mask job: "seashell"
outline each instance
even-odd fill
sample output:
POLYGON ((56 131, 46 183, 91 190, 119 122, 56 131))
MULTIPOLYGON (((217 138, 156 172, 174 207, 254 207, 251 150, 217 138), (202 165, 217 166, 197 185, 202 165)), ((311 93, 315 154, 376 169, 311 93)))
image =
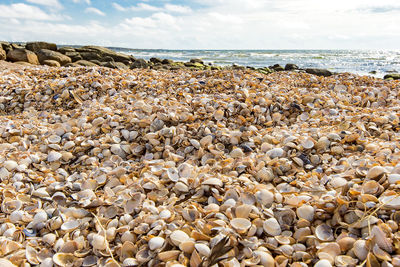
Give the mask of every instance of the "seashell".
POLYGON ((265 267, 274 267, 275 265, 275 261, 271 254, 267 252, 259 250, 255 250, 254 252, 255 256, 259 257, 260 259, 260 264, 265 267))
POLYGON ((57 237, 56 235, 52 233, 47 233, 49 234, 44 235, 42 239, 43 241, 44 242, 52 246, 53 244, 54 246, 57 237))
POLYGON ((247 219, 243 218, 235 218, 230 221, 231 226, 239 233, 242 234, 246 232, 250 227, 251 226, 251 222, 247 219))
POLYGON ((140 263, 144 263, 148 262, 151 258, 151 254, 150 254, 148 249, 146 247, 142 249, 137 252, 136 257, 137 261, 140 263))
POLYGON ((25 249, 25 255, 27 260, 30 264, 37 265, 39 264, 39 260, 37 258, 37 251, 29 245, 27 245, 25 249))
POLYGON ((61 137, 57 135, 52 135, 47 138, 47 139, 49 143, 54 144, 59 143, 61 141, 61 137))
POLYGON ((4 258, 0 258, 0 266, 5 267, 16 267, 16 265, 15 265, 10 261, 4 258))
POLYGON ((301 142, 301 146, 305 149, 312 149, 314 146, 314 140, 311 138, 307 138, 301 142))
POLYGON ((95 234, 94 234, 92 238, 93 238, 91 244, 94 249, 101 250, 105 250, 107 246, 106 240, 104 236, 103 235, 95 234))
POLYGON ((313 207, 309 205, 303 205, 299 207, 298 207, 296 211, 298 217, 309 221, 312 222, 314 218, 314 214, 315 212, 313 207))
POLYGON ((332 267, 332 265, 328 260, 324 259, 320 260, 313 266, 316 267, 332 267))
POLYGON ((64 222, 61 226, 61 230, 68 232, 70 232, 76 229, 80 226, 80 223, 78 221, 74 220, 69 220, 71 221, 64 222))
POLYGON ((55 151, 51 151, 48 155, 47 157, 47 161, 50 162, 52 162, 57 161, 61 159, 62 155, 61 153, 55 151))
POLYGON ((358 240, 354 242, 353 251, 354 253, 360 261, 364 261, 367 257, 368 253, 368 250, 366 246, 366 241, 364 240, 358 240))
POLYGON ((366 176, 367 179, 376 179, 380 177, 384 174, 386 173, 386 169, 380 166, 373 166, 368 172, 366 176))
POLYGON ((170 238, 173 245, 178 246, 183 242, 187 241, 189 240, 189 236, 184 232, 180 230, 176 230, 171 233, 170 238))
POLYGON ((375 226, 372 227, 371 231, 371 235, 374 239, 377 245, 382 249, 390 253, 392 253, 393 249, 392 242, 387 238, 385 233, 384 232, 380 227, 375 225, 375 226))
POLYGON ((138 266, 141 264, 134 258, 127 258, 123 260, 122 266, 125 267, 138 266))
POLYGON ((15 210, 9 215, 9 219, 11 223, 17 223, 23 219, 24 215, 24 211, 19 210, 15 210))
MULTIPOLYGON (((121 249, 121 253, 120 258, 123 262, 126 258, 132 258, 134 257, 137 250, 136 246, 130 241, 124 241, 122 246, 121 249)), ((128 232, 129 234, 129 231, 126 231, 126 233, 128 232)), ((122 237, 121 240, 122 242, 122 237)))
POLYGON ((206 185, 217 186, 221 187, 223 186, 223 182, 220 179, 216 178, 209 178, 207 179, 201 184, 206 185))
POLYGON ((356 266, 358 260, 346 255, 340 255, 335 258, 335 266, 356 266))
POLYGON ((87 256, 83 258, 82 266, 94 266, 98 264, 98 257, 97 257, 93 255, 89 255, 91 256, 87 256))
POLYGON ((166 209, 167 210, 164 210, 159 213, 159 217, 164 220, 166 220, 170 218, 171 218, 172 214, 170 210, 166 209))
POLYGON ((155 250, 160 248, 164 245, 165 241, 165 239, 161 237, 153 237, 155 238, 151 238, 148 243, 150 250, 155 250))
POLYGON ((315 230, 315 234, 318 239, 322 241, 330 241, 334 240, 332 229, 328 225, 324 224, 321 224, 317 226, 315 230))
POLYGON ((73 254, 69 253, 55 253, 53 257, 53 262, 58 265, 63 267, 72 266, 77 263, 77 259, 73 254))
POLYGON ((240 158, 244 156, 244 153, 241 148, 236 148, 232 150, 230 154, 231 157, 234 158, 240 158))
POLYGON ((272 159, 277 158, 279 158, 283 156, 285 152, 284 151, 282 148, 274 148, 266 152, 266 155, 272 159))
POLYGON ((253 208, 251 205, 244 204, 239 206, 235 208, 235 214, 237 218, 248 218, 249 215, 253 208))
POLYGON ((48 216, 46 212, 42 210, 38 212, 37 212, 33 218, 33 224, 37 224, 39 223, 46 222, 48 220, 48 216))
POLYGON ((16 200, 4 199, 1 206, 1 210, 5 213, 9 214, 15 211, 17 211, 21 209, 23 203, 19 200, 16 200))
POLYGON ((337 242, 341 249, 341 251, 346 252, 352 248, 353 248, 354 244, 356 240, 354 238, 350 237, 344 237, 337 241, 337 242))
POLYGON ((265 220, 263 224, 263 228, 266 233, 272 236, 276 236, 281 234, 282 231, 280 226, 278 222, 275 218, 270 218, 266 220, 265 220))
POLYGON ((255 198, 256 196, 257 202, 258 202, 262 205, 269 206, 273 203, 274 199, 274 194, 268 190, 264 189, 263 189, 259 191, 258 190, 255 194, 255 198))
POLYGON ((263 181, 267 182, 272 181, 275 176, 272 170, 268 168, 264 167, 257 172, 256 177, 258 179, 262 181, 263 181))
POLYGON ((18 167, 18 163, 12 160, 8 160, 3 163, 4 169, 5 167, 8 171, 12 171, 18 167))
POLYGON ((389 174, 388 177, 388 182, 391 184, 398 184, 400 180, 400 174, 394 173, 393 174, 389 174))
POLYGON ((195 247, 195 242, 192 240, 186 240, 188 241, 181 242, 179 246, 179 249, 186 253, 191 254, 193 251, 195 247))
POLYGON ((176 168, 168 168, 167 171, 167 175, 170 180, 174 182, 177 182, 179 180, 179 176, 178 171, 176 168))
POLYGON ((214 119, 218 121, 223 119, 224 117, 224 111, 219 109, 220 110, 216 110, 214 113, 214 119))
POLYGON ((169 250, 164 252, 158 253, 158 257, 161 261, 166 262, 172 261, 176 260, 181 252, 178 250, 169 250))
POLYGON ((194 250, 192 254, 191 252, 190 265, 191 266, 201 266, 202 262, 203 263, 202 259, 196 250, 194 250))
POLYGON ((206 244, 200 243, 196 243, 194 246, 195 248, 198 252, 200 256, 204 256, 206 257, 210 256, 211 250, 206 244))

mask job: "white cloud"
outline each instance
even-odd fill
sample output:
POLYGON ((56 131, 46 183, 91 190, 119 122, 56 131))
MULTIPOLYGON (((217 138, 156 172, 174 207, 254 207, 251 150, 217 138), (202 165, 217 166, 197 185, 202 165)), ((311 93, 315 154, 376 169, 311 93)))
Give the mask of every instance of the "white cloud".
POLYGON ((85 13, 91 13, 102 16, 105 16, 105 13, 96 8, 93 7, 89 7, 85 9, 85 13))
POLYGON ((60 9, 63 7, 61 3, 57 0, 26 0, 27 2, 40 5, 46 6, 51 8, 60 9))
POLYGON ((25 4, 21 3, 15 3, 17 4, 5 5, 0 5, 0 18, 10 18, 19 19, 42 20, 60 20, 64 17, 59 17, 55 15, 49 14, 48 14, 39 8, 35 6, 25 4))
POLYGON ((159 6, 161 7, 151 5, 144 3, 139 3, 135 6, 124 7, 116 3, 112 3, 112 5, 116 10, 121 11, 130 11, 141 12, 145 11, 156 12, 180 13, 188 13, 192 11, 191 7, 180 5, 170 4, 166 4, 163 6, 159 6))
POLYGON ((85 3, 89 5, 91 4, 91 1, 89 0, 71 0, 75 3, 85 3))

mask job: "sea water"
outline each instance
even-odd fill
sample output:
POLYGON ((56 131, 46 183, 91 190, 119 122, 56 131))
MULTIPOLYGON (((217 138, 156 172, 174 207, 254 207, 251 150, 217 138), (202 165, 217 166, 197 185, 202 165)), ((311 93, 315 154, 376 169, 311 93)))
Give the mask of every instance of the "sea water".
POLYGON ((110 48, 116 51, 132 55, 138 58, 143 58, 147 60, 153 57, 171 59, 177 61, 187 61, 193 58, 199 58, 208 63, 224 66, 235 64, 243 66, 262 67, 267 67, 275 64, 279 64, 283 66, 288 63, 293 63, 297 65, 301 68, 325 68, 335 72, 349 72, 364 75, 370 75, 382 78, 385 74, 393 72, 400 72, 400 51, 374 50, 176 50, 154 49, 139 49, 117 48, 110 48))

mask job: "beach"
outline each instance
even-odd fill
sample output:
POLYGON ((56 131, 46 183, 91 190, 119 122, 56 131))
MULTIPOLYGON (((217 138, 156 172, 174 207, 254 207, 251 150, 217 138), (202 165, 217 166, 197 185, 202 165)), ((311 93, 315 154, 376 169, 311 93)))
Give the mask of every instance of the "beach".
POLYGON ((115 69, 103 67, 67 67, 27 66, 4 62, 0 66, 0 167, 1 213, 0 220, 1 266, 176 266, 283 266, 354 266, 365 263, 369 266, 399 266, 400 170, 399 160, 400 82, 350 74, 334 74, 328 77, 293 71, 281 71, 266 75, 250 69, 196 70, 115 69))

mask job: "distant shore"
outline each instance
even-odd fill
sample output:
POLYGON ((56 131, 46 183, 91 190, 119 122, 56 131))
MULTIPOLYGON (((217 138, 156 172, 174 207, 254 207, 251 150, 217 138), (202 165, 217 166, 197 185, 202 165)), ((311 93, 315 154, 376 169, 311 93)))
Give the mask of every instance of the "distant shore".
MULTIPOLYGON (((81 66, 92 67, 99 66, 118 69, 148 68, 158 70, 162 69, 169 70, 187 69, 192 70, 209 70, 232 69, 251 69, 266 75, 278 71, 290 71, 305 72, 320 76, 331 76, 334 72, 325 68, 301 68, 293 63, 288 63, 283 65, 277 64, 273 64, 269 66, 258 67, 233 64, 223 66, 206 62, 198 58, 191 58, 186 61, 177 61, 167 58, 151 57, 147 60, 143 58, 136 58, 131 55, 117 51, 129 51, 128 49, 118 48, 113 49, 97 46, 59 46, 54 43, 44 42, 11 43, 7 42, 0 42, 0 59, 19 64, 28 65, 46 65, 54 67, 76 67, 81 66)), ((385 73, 383 79, 400 79, 400 74, 396 73, 385 73)), ((371 71, 370 74, 374 75, 377 71, 371 71)))

